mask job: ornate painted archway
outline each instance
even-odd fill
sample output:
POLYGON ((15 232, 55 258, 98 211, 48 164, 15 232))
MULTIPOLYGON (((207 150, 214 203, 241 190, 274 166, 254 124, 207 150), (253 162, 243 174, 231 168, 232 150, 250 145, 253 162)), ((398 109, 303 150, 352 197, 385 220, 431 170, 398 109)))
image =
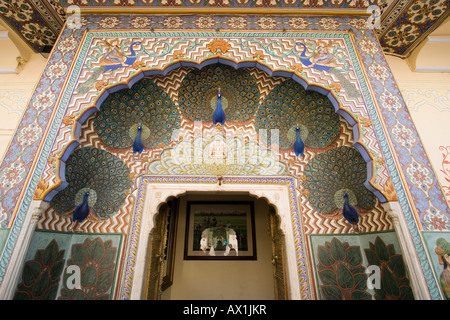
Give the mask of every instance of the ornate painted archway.
MULTIPOLYGON (((381 151, 376 142, 375 131, 367 124, 370 118, 365 106, 358 82, 349 80, 355 78, 358 71, 350 69, 350 64, 345 58, 349 53, 356 56, 356 52, 344 53, 344 48, 352 44, 352 34, 339 32, 335 34, 333 48, 337 55, 342 55, 340 64, 332 67, 325 65, 315 64, 306 68, 303 64, 312 64, 311 59, 326 43, 320 33, 311 38, 299 33, 290 34, 288 39, 264 41, 255 39, 253 35, 236 40, 224 35, 201 39, 193 36, 191 40, 184 33, 174 33, 170 44, 165 40, 157 40, 147 45, 151 47, 161 46, 161 52, 149 54, 145 48, 138 52, 130 51, 132 59, 128 63, 132 65, 118 65, 113 62, 114 69, 108 71, 103 65, 91 67, 92 61, 101 59, 112 47, 108 44, 98 56, 90 57, 88 48, 82 59, 85 63, 84 67, 76 72, 85 74, 84 80, 78 79, 78 88, 71 88, 76 94, 71 97, 70 106, 63 120, 67 125, 62 128, 64 132, 59 132, 58 145, 54 145, 52 151, 53 167, 47 165, 42 184, 50 183, 40 196, 49 201, 57 191, 65 187, 64 168, 59 162, 65 162, 71 153, 79 144, 80 126, 88 119, 91 114, 97 111, 110 94, 122 89, 131 87, 145 77, 157 75, 163 76, 181 67, 188 68, 200 68, 217 63, 231 66, 238 69, 252 67, 262 70, 272 77, 281 77, 293 80, 306 89, 318 92, 326 96, 332 103, 336 112, 351 125, 355 139, 354 145, 369 164, 367 186, 383 203, 387 200, 392 187, 385 162, 381 157, 381 151), (287 53, 282 51, 270 53, 270 46, 286 46, 287 53), (157 60, 150 63, 144 58, 145 54, 150 59, 157 60), (311 47, 308 49, 302 42, 309 42, 311 47), (322 77, 327 70, 330 77, 322 77), (109 79, 111 71, 115 75, 109 79), (114 70, 123 70, 124 74, 114 70), (193 57, 199 54, 201 58, 193 57)), ((119 44, 116 38, 105 39, 105 34, 92 31, 92 38, 86 42, 96 41, 101 44, 93 45, 95 53, 104 41, 119 44)), ((125 38, 120 45, 127 51, 138 45, 136 41, 125 38)), ((166 37, 167 33, 156 34, 152 32, 148 36, 166 37)), ((268 34, 261 34, 261 39, 267 38, 268 34)))
MULTIPOLYGON (((306 18, 273 16, 268 20, 260 17, 258 21, 273 24, 269 32, 259 25, 259 31, 185 31, 183 26, 190 19, 182 16, 160 17, 159 25, 166 23, 165 30, 136 31, 137 16, 86 16, 81 30, 67 29, 63 32, 16 136, 16 141, 3 164, 4 170, 22 170, 25 162, 32 169, 28 177, 4 186, 18 205, 13 207, 10 202, 4 202, 2 209, 7 217, 3 223, 10 229, 1 260, 3 281, 15 272, 14 280, 4 285, 3 292, 12 292, 17 273, 8 266, 10 261, 17 262, 24 258, 34 226, 25 222, 34 206, 30 200, 50 202, 59 191, 66 189, 65 166, 71 155, 85 136, 88 120, 110 96, 121 89, 129 88, 145 77, 170 77, 174 86, 179 85, 179 70, 184 68, 199 69, 218 63, 237 69, 252 68, 267 76, 287 78, 307 89, 311 89, 327 97, 336 111, 349 124, 353 145, 362 155, 368 165, 366 187, 376 194, 379 202, 399 201, 407 225, 410 242, 408 246, 415 245, 418 263, 414 266, 423 274, 431 297, 436 299, 440 294, 433 275, 428 272, 431 267, 422 238, 419 233, 427 219, 422 203, 413 201, 412 192, 425 186, 416 184, 410 191, 411 180, 404 179, 409 167, 401 162, 393 150, 403 143, 390 137, 393 131, 401 129, 401 122, 392 123, 392 114, 398 117, 404 112, 401 100, 396 94, 381 86, 391 77, 371 32, 364 31, 364 19, 360 17, 337 17, 328 22, 319 17, 306 18), (14 159, 10 152, 21 145, 23 131, 36 128, 36 134, 28 143, 35 146, 35 157, 14 159), (333 65, 311 60, 322 51, 335 57, 333 65), (371 71, 375 68, 384 71, 386 76, 373 79, 371 71), (307 24, 308 31, 299 31, 296 25, 302 21, 307 24), (110 58, 113 52, 119 60, 103 60, 108 53, 110 58), (25 243, 19 250, 14 245, 19 242, 25 243), (178 30, 168 30, 176 23, 178 30), (40 115, 33 122, 32 115, 40 115), (43 129, 42 122, 49 123, 43 129)), ((426 207, 443 208, 444 216, 448 216, 448 207, 439 204, 442 195, 427 179, 426 192, 435 194, 435 204, 427 203, 426 207)), ((58 227, 49 227, 48 209, 37 225, 42 229, 65 231, 65 221, 58 227)), ((97 232, 124 232, 110 221, 91 228, 97 232)), ((389 221, 369 222, 374 231, 384 231, 391 228, 389 221)), ((134 193, 128 194, 125 206, 129 209, 133 207, 138 187, 135 180, 134 193)), ((222 23, 223 17, 211 16, 212 25, 222 23)), ((161 155, 164 148, 155 148, 149 156, 161 155)), ((307 224, 313 227, 315 219, 308 216, 307 224)), ((186 132, 194 133, 194 127, 185 125, 186 132)), ((343 228, 331 227, 332 232, 342 232, 343 228)), ((128 255, 121 263, 133 257, 128 255)), ((146 172, 142 171, 139 175, 144 177, 146 172)), ((235 24, 239 22, 228 17, 235 24)), ((414 166, 418 170, 424 166, 414 166)))

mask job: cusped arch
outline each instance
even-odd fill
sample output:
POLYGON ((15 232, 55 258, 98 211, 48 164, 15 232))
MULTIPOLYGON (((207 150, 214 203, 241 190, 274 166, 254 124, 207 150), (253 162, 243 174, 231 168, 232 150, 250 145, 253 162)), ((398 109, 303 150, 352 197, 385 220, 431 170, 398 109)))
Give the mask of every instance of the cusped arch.
POLYGON ((298 209, 292 201, 294 191, 292 187, 293 181, 287 178, 277 182, 269 182, 265 184, 248 182, 244 177, 242 183, 234 183, 227 181, 221 184, 215 183, 182 182, 177 183, 148 178, 141 214, 138 244, 134 262, 134 272, 131 283, 131 299, 140 299, 145 289, 145 277, 148 247, 150 234, 154 227, 160 207, 173 197, 178 197, 192 192, 204 194, 214 194, 214 193, 248 195, 252 197, 264 199, 270 206, 274 207, 280 222, 280 229, 285 236, 287 279, 290 284, 289 291, 290 300, 309 299, 311 289, 309 279, 306 275, 308 262, 304 253, 302 242, 297 239, 301 233, 301 226, 298 209))
MULTIPOLYGON (((229 194, 248 196, 251 198, 264 200, 268 205, 272 207, 279 218, 280 226, 283 219, 282 214, 280 214, 280 206, 279 202, 282 196, 282 190, 277 192, 260 190, 254 189, 236 192, 230 191, 227 192, 220 189, 213 191, 209 190, 200 192, 196 191, 193 191, 191 185, 188 189, 187 187, 162 189, 156 185, 152 199, 156 201, 149 202, 148 209, 145 213, 150 214, 148 230, 152 230, 155 225, 157 216, 160 212, 160 209, 172 199, 179 198, 193 194, 198 194, 207 195, 212 193, 210 192, 218 192, 222 195, 231 195, 229 194)), ((285 228, 280 227, 284 234, 286 233, 285 228)))
POLYGON ((357 119, 341 107, 341 105, 334 92, 317 84, 310 83, 299 75, 294 71, 280 70, 274 70, 256 60, 236 62, 230 59, 223 57, 215 57, 206 59, 200 62, 186 61, 177 61, 169 65, 163 69, 142 69, 124 82, 105 87, 101 93, 94 102, 92 107, 86 109, 76 121, 74 133, 71 141, 63 152, 61 156, 57 161, 57 179, 58 183, 45 193, 44 201, 51 201, 54 196, 60 191, 67 187, 67 182, 65 178, 65 163, 74 150, 80 145, 79 138, 81 134, 81 128, 84 122, 93 114, 99 111, 103 102, 106 100, 109 95, 123 89, 131 89, 134 84, 147 77, 154 76, 165 76, 173 70, 183 67, 201 69, 207 66, 215 64, 223 64, 237 69, 244 68, 256 68, 266 73, 271 77, 281 77, 292 80, 298 83, 306 90, 311 90, 319 93, 328 98, 337 114, 343 117, 352 128, 354 139, 356 141, 353 145, 359 152, 367 164, 367 178, 364 184, 378 199, 382 203, 388 202, 387 197, 371 183, 373 176, 374 166, 372 157, 367 149, 360 141, 361 134, 359 128, 357 119))

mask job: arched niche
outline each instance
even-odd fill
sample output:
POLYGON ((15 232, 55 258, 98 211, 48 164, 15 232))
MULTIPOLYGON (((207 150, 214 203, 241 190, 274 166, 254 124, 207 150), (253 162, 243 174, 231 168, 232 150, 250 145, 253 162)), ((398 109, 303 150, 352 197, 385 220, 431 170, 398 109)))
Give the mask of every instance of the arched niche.
POLYGON ((154 179, 146 183, 143 203, 140 215, 140 225, 134 262, 132 280, 130 284, 131 288, 130 299, 135 300, 141 300, 146 291, 146 271, 149 240, 150 234, 155 224, 155 218, 158 214, 160 206, 166 203, 169 198, 181 196, 191 192, 214 194, 247 194, 256 198, 263 198, 275 209, 280 221, 280 228, 285 237, 286 259, 285 263, 286 271, 286 280, 288 284, 288 297, 293 300, 310 299, 310 285, 306 257, 304 253, 301 220, 292 185, 292 180, 280 178, 280 180, 275 179, 271 182, 261 183, 227 183, 232 181, 224 178, 224 183, 176 183, 158 182, 154 179))
POLYGON ((373 193, 381 203, 387 202, 388 198, 378 189, 371 182, 373 177, 374 167, 373 159, 364 145, 360 144, 360 131, 357 119, 342 108, 340 102, 333 92, 319 85, 310 83, 292 71, 278 70, 272 70, 258 61, 250 61, 236 62, 226 58, 220 57, 216 57, 207 59, 199 63, 188 61, 179 61, 172 64, 163 69, 142 70, 132 77, 128 78, 127 82, 114 85, 103 89, 101 93, 92 106, 83 112, 76 122, 73 138, 65 149, 60 157, 57 161, 57 184, 49 190, 44 193, 44 201, 51 201, 56 194, 67 186, 65 178, 65 163, 73 151, 80 145, 79 140, 82 124, 93 114, 101 109, 101 105, 110 94, 126 88, 130 89, 135 84, 146 77, 155 76, 165 76, 170 72, 181 67, 186 67, 200 69, 213 64, 223 64, 237 69, 244 68, 256 68, 263 71, 272 77, 282 77, 287 79, 291 79, 298 83, 306 90, 310 90, 315 91, 325 96, 329 99, 338 115, 342 116, 352 128, 354 140, 355 142, 353 146, 357 149, 367 164, 367 178, 364 183, 365 187, 373 193))

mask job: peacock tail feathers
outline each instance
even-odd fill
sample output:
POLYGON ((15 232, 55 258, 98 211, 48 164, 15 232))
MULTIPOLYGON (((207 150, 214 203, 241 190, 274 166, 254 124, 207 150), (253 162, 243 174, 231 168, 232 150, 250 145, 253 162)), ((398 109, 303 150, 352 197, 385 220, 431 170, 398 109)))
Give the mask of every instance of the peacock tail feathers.
POLYGON ((330 68, 330 73, 334 74, 338 79, 343 88, 344 88, 349 96, 349 97, 354 98, 359 98, 361 95, 360 91, 356 88, 354 84, 353 84, 348 80, 344 74, 335 68, 330 68))
POLYGON ((256 80, 247 70, 243 69, 237 70, 231 67, 223 65, 212 65, 199 70, 195 69, 189 72, 184 78, 178 93, 179 104, 180 110, 185 117, 192 121, 211 121, 215 109, 217 105, 217 93, 219 86, 221 91, 221 100, 222 108, 225 112, 227 117, 227 121, 234 122, 244 122, 250 120, 254 115, 258 107, 260 95, 256 80))
POLYGON ((77 91, 78 94, 84 94, 88 92, 89 90, 93 88, 97 80, 101 74, 105 71, 106 67, 105 66, 102 66, 95 68, 93 74, 83 83, 80 86, 77 91))
POLYGON ((65 178, 68 184, 66 188, 58 193, 51 201, 52 206, 58 214, 64 214, 70 211, 83 201, 83 197, 88 190, 89 192, 89 205, 101 219, 105 219, 114 215, 124 203, 127 192, 131 186, 131 182, 129 178, 130 171, 123 161, 114 155, 106 151, 100 149, 89 147, 83 148, 78 148, 71 154, 66 163, 65 178))
POLYGON ((108 148, 117 149, 122 149, 131 147, 136 136, 138 124, 141 124, 143 128, 141 137, 142 141, 147 148, 155 148, 162 144, 166 144, 170 143, 172 136, 172 131, 178 129, 181 124, 181 117, 178 109, 174 104, 168 94, 161 89, 151 80, 144 78, 129 89, 123 89, 109 95, 103 103, 100 111, 96 113, 94 121, 94 127, 100 139, 108 148))
POLYGON ((310 203, 318 212, 325 214, 331 214, 337 209, 342 210, 344 190, 349 194, 349 200, 350 204, 355 205, 367 210, 374 208, 375 204, 375 196, 363 185, 367 178, 367 165, 356 148, 343 146, 338 148, 331 149, 316 156, 305 166, 306 183, 305 188, 309 191, 307 196, 310 203))
POLYGON ((302 139, 306 147, 318 149, 323 149, 331 145, 338 137, 340 133, 340 122, 339 117, 335 112, 334 108, 330 101, 326 96, 314 91, 307 91, 299 84, 294 81, 289 79, 281 83, 270 92, 258 110, 255 120, 255 125, 257 129, 279 129, 279 137, 280 149, 286 149, 291 148, 296 138, 296 126, 300 125, 302 139))

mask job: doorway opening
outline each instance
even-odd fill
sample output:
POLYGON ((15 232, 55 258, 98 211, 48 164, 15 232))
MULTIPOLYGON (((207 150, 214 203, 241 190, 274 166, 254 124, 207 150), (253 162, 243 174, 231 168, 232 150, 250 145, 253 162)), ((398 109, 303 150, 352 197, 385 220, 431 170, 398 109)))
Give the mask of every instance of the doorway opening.
MULTIPOLYGON (((286 271, 285 236, 280 227, 280 218, 276 212, 276 208, 263 198, 256 198, 244 193, 218 194, 217 193, 187 193, 178 197, 171 197, 160 207, 154 219, 154 226, 151 231, 148 240, 148 253, 146 277, 144 288, 145 292, 144 299, 159 300, 214 300, 218 299, 241 300, 270 300, 277 299, 282 300, 289 299, 288 284, 286 271), (185 245, 189 231, 186 227, 188 220, 189 202, 205 203, 206 209, 211 201, 234 204, 252 202, 254 210, 254 234, 256 256, 252 259, 237 259, 238 250, 230 249, 235 259, 228 259, 222 256, 218 258, 209 256, 205 258, 195 259, 187 259, 185 255, 185 245)), ((219 220, 218 226, 227 222, 219 220)), ((228 209, 224 205, 223 212, 228 209)))

